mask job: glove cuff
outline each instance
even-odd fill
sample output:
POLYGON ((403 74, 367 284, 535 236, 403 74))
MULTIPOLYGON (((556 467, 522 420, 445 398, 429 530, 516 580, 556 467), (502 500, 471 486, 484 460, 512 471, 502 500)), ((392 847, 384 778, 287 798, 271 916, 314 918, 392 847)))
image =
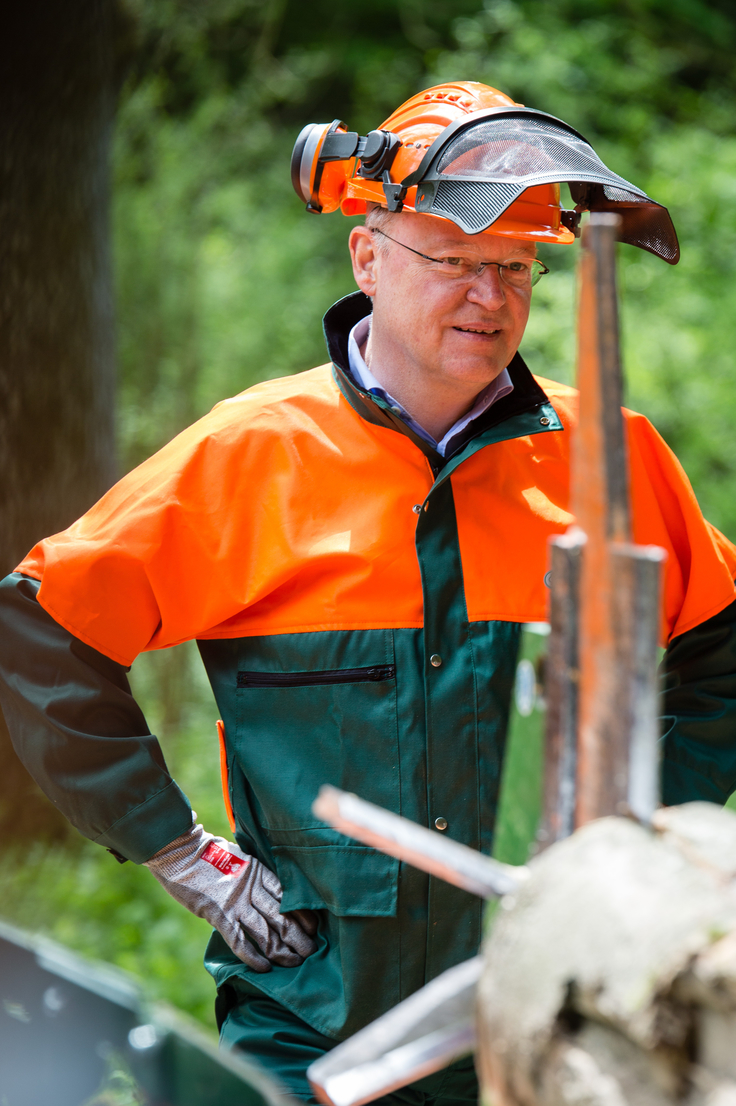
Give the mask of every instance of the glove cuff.
POLYGON ((149 859, 145 864, 158 879, 177 882, 191 873, 193 866, 202 860, 222 875, 240 875, 243 869, 249 867, 251 858, 242 853, 238 846, 206 832, 200 824, 194 824, 189 831, 175 839, 149 859))
POLYGON ((200 850, 204 850, 209 842, 214 839, 212 835, 205 832, 202 825, 194 823, 187 832, 177 837, 156 853, 144 864, 156 874, 170 878, 175 878, 176 872, 181 870, 182 865, 194 860, 200 850))

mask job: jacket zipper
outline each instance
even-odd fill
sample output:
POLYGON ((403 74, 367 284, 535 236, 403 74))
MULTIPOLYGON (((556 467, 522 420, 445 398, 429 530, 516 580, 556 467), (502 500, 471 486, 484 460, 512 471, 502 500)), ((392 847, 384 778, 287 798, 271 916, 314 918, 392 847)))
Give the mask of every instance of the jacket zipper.
POLYGON ((346 669, 307 672, 268 672, 238 671, 237 676, 237 688, 275 688, 363 682, 377 682, 394 679, 396 673, 395 664, 346 669))

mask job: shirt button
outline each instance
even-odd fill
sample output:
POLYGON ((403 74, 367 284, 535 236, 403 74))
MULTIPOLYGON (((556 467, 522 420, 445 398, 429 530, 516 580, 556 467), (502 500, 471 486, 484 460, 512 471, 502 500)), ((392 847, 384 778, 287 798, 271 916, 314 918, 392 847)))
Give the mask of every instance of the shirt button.
POLYGON ((443 832, 448 828, 448 823, 446 819, 442 817, 435 818, 434 824, 436 829, 443 832))
POLYGON ((391 406, 391 410, 394 414, 399 415, 401 414, 402 410, 399 406, 391 406))
POLYGON ((540 424, 544 426, 546 426, 550 424, 550 419, 547 417, 544 417, 540 418, 540 424))
POLYGON ((442 663, 442 657, 438 654, 432 654, 430 657, 430 664, 434 667, 440 667, 442 663))
POLYGON ((412 509, 415 514, 419 514, 420 513, 422 509, 421 504, 417 504, 413 505, 412 509))

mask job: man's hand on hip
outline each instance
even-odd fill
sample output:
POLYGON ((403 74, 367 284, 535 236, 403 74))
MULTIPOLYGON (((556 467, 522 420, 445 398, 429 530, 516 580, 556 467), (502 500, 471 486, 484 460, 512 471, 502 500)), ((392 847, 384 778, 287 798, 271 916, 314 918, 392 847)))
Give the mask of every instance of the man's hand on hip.
POLYGON ((269 961, 291 968, 300 965, 317 947, 311 938, 316 931, 316 918, 311 911, 297 911, 290 914, 279 914, 279 908, 283 892, 277 876, 255 858, 244 854, 238 846, 205 832, 200 824, 196 824, 185 834, 177 838, 147 861, 146 865, 170 895, 196 915, 204 918, 219 931, 233 952, 254 970, 263 973, 272 970, 269 961))

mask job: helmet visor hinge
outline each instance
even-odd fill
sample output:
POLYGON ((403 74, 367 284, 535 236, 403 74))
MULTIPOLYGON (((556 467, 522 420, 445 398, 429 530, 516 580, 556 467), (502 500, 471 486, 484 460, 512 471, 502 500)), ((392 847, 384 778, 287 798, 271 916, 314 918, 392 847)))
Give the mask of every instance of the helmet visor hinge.
POLYGON ((407 189, 402 183, 393 183, 390 178, 389 171, 385 170, 383 174, 382 186, 386 199, 387 207, 388 211, 397 213, 402 211, 403 207, 403 203, 407 193, 407 189))
POLYGON ((362 140, 358 155, 362 161, 357 175, 369 180, 381 180, 390 169, 402 144, 400 138, 392 132, 381 130, 373 130, 362 140))
POLYGON ((579 238, 581 234, 581 227, 580 227, 582 212, 577 210, 572 210, 562 209, 560 213, 560 223, 573 233, 576 238, 579 238))
POLYGON ((430 211, 434 202, 439 185, 439 181, 425 181, 417 185, 417 196, 415 205, 417 212, 430 211))

